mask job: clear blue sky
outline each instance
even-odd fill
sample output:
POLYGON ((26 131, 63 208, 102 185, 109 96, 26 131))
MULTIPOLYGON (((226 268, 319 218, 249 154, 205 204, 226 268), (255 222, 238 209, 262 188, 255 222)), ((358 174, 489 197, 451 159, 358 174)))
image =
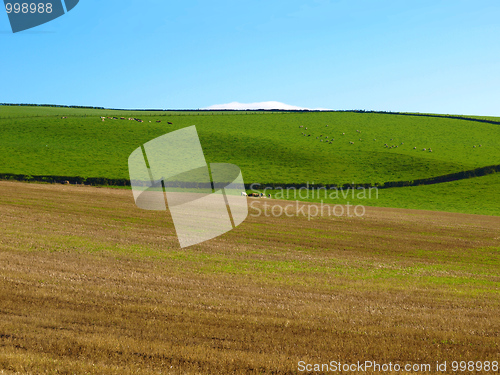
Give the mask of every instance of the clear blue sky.
POLYGON ((5 10, 0 11, 0 102, 49 103, 127 108, 201 108, 234 101, 243 102, 277 101, 308 108, 364 109, 486 115, 500 116, 500 1, 427 0, 367 1, 291 0, 181 0, 80 0, 80 4, 67 14, 52 22, 24 32, 12 34, 5 10))

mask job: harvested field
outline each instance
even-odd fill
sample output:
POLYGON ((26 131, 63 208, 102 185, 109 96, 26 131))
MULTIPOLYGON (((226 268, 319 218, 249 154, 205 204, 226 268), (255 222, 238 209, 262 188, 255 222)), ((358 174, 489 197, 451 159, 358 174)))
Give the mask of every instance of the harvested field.
MULTIPOLYGON (((92 374, 296 374, 299 361, 314 363, 373 361, 378 363, 431 364, 434 371, 436 361, 460 361, 500 361, 500 217, 368 207, 364 217, 289 217, 255 216, 257 209, 251 209, 249 218, 235 230, 209 242, 180 250, 170 216, 166 213, 137 210, 130 190, 69 186, 0 182, 0 369, 6 373, 57 374, 87 373, 92 374)), ((262 210, 264 204, 286 207, 291 202, 265 199, 248 199, 253 206, 262 210)))

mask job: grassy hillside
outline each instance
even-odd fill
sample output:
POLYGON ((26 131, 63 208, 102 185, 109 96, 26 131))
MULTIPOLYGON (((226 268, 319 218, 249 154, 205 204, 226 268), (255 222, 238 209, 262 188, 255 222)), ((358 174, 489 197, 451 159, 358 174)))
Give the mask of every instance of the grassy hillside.
POLYGON ((354 198, 352 190, 336 193, 331 190, 327 191, 319 190, 304 192, 300 197, 298 189, 294 194, 294 190, 282 191, 276 190, 266 191, 277 199, 297 200, 311 202, 322 202, 334 205, 341 204, 402 208, 475 214, 500 216, 500 173, 463 180, 430 185, 381 189, 377 192, 372 189, 371 196, 369 191, 354 191, 354 198))
POLYGON ((294 183, 309 182, 321 183, 380 182, 425 178, 500 163, 500 125, 443 118, 343 112, 323 113, 151 112, 141 112, 35 107, 0 107, 0 172, 37 175, 44 174, 91 177, 128 178, 127 161, 129 155, 135 148, 151 139, 177 129, 196 124, 208 162, 231 162, 241 166, 246 183, 259 182, 294 183), (113 120, 101 121, 101 115, 143 118, 144 122, 113 120), (328 136, 328 143, 315 139, 321 135, 323 140, 328 136), (385 143, 399 147, 391 149, 384 147, 385 143), (302 131, 312 136, 304 137, 302 131), (433 152, 421 151, 431 148, 433 152))

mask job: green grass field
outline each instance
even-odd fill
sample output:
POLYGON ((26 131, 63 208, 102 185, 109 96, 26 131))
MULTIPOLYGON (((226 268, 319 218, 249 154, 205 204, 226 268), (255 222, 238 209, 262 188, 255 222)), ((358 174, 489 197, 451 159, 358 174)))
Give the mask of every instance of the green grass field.
MULTIPOLYGON (((227 162, 237 164, 241 169, 246 183, 273 183, 277 184, 306 183, 342 184, 349 183, 380 183, 433 177, 500 163, 500 125, 447 118, 370 113, 336 112, 163 112, 146 111, 142 112, 44 107, 0 106, 0 173, 117 178, 128 178, 128 155, 140 145, 163 134, 196 124, 207 162, 227 162), (101 120, 99 116, 136 117, 143 119, 144 123, 125 120, 101 120), (389 149, 384 144, 397 147, 389 149), (432 152, 422 150, 431 148, 432 152)), ((498 175, 437 185, 406 188, 384 189, 377 200, 363 200, 368 205, 430 209, 498 215, 498 175)), ((500 121, 496 118, 477 117, 491 121, 500 121)))
POLYGON ((423 186, 403 187, 374 190, 370 191, 367 189, 359 191, 350 189, 345 191, 321 190, 300 191, 291 189, 287 190, 270 190, 265 192, 278 199, 297 200, 308 202, 324 202, 325 204, 342 205, 348 204, 355 205, 431 210, 484 215, 493 215, 500 216, 500 172, 487 176, 423 186))

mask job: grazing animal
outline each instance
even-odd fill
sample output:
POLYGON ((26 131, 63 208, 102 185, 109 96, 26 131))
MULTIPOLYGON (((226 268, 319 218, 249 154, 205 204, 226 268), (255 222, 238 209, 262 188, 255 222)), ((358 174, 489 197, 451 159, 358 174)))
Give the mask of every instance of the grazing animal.
POLYGON ((426 148, 423 148, 423 151, 426 151, 426 148))
POLYGON ((160 123, 161 123, 161 120, 158 120, 155 122, 160 123))
POLYGON ((309 129, 307 128, 306 126, 305 130, 309 129))
POLYGON ((417 147, 412 148, 415 150, 416 148, 417 147))
POLYGON ((342 133, 342 135, 345 135, 345 133, 342 133))
POLYGON ((70 184, 70 182, 68 181, 63 181, 62 185, 63 184, 70 184))
POLYGON ((166 122, 171 125, 174 123, 170 122, 166 122))
POLYGON ((479 147, 482 147, 482 145, 479 145, 479 147))
POLYGON ((473 147, 474 148, 476 148, 475 144, 473 147))
POLYGON ((248 196, 246 192, 241 192, 241 196, 248 196))

